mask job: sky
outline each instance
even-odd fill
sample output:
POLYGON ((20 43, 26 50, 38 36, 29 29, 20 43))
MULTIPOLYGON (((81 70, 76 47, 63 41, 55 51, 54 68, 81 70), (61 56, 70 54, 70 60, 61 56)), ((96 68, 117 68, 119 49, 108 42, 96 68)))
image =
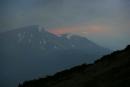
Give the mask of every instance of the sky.
POLYGON ((130 24, 130 1, 128 0, 0 0, 0 32, 18 28, 26 26, 35 25, 39 25, 43 27, 50 32, 51 32, 57 35, 68 33, 72 33, 87 37, 87 38, 104 47, 106 47, 110 49, 121 49, 123 48, 130 43, 130 37, 129 39, 130 33, 130 28, 129 30, 130 24))

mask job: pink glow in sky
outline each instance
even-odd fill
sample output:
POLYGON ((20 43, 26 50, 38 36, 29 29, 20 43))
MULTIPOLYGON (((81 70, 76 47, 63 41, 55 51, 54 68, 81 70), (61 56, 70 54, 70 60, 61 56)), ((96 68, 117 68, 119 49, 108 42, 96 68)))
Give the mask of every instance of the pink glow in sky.
POLYGON ((84 25, 86 26, 82 25, 84 26, 77 26, 69 27, 59 28, 47 30, 50 32, 57 35, 68 33, 78 33, 76 32, 80 33, 78 32, 82 33, 86 33, 84 32, 89 33, 103 33, 107 31, 107 30, 105 26, 97 25, 84 25))

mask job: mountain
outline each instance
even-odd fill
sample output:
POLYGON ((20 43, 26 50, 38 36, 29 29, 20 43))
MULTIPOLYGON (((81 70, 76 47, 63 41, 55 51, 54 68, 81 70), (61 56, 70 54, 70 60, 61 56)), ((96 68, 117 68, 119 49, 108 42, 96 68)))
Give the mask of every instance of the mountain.
POLYGON ((34 25, 31 26, 25 27, 19 29, 15 29, 7 32, 1 33, 0 34, 0 68, 2 72, 0 72, 0 74, 2 78, 0 78, 0 87, 12 87, 16 86, 19 82, 21 82, 25 80, 33 79, 35 77, 43 75, 52 74, 56 72, 73 66, 84 63, 91 63, 98 58, 105 54, 109 53, 111 51, 98 45, 91 41, 86 38, 80 36, 74 35, 64 34, 66 35, 57 36, 51 33, 50 33, 40 26, 34 25))
POLYGON ((130 87, 130 45, 123 50, 121 50, 114 52, 111 54, 104 56, 100 59, 96 60, 93 64, 84 64, 59 72, 52 76, 48 76, 45 78, 41 78, 29 81, 24 82, 23 84, 19 84, 19 86, 17 87, 130 87))

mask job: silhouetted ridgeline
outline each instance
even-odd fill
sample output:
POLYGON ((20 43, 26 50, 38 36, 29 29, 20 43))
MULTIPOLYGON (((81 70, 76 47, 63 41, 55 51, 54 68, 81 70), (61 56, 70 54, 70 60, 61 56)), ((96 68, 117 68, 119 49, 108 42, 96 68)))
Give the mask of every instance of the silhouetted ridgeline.
POLYGON ((118 51, 111 53, 113 54, 107 55, 96 61, 95 62, 94 64, 83 64, 70 69, 59 72, 52 76, 47 76, 46 78, 42 78, 34 80, 24 82, 24 83, 19 85, 18 87, 130 87, 130 45, 123 50, 118 51))

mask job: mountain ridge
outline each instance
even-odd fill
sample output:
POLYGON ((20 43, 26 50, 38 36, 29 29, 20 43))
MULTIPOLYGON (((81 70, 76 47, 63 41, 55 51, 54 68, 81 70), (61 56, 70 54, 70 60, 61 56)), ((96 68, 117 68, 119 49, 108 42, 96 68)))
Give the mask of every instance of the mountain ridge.
POLYGON ((6 78, 10 83, 3 85, 9 85, 7 86, 2 86, 0 85, 2 87, 15 87, 10 85, 15 82, 15 84, 19 82, 19 81, 28 80, 43 74, 47 75, 48 74, 53 74, 53 73, 76 65, 85 62, 89 63, 92 62, 100 56, 101 56, 110 52, 109 50, 104 48, 97 45, 91 41, 85 38, 79 37, 76 36, 76 37, 68 39, 64 37, 59 37, 51 33, 50 33, 43 28, 39 26, 34 26, 29 26, 18 29, 17 29, 0 34, 0 58, 2 62, 0 63, 1 65, 2 72, 0 72, 2 74, 0 74, 3 78, 0 79, 1 80, 6 82, 6 78), (15 81, 13 80, 14 78, 15 80, 15 81))

